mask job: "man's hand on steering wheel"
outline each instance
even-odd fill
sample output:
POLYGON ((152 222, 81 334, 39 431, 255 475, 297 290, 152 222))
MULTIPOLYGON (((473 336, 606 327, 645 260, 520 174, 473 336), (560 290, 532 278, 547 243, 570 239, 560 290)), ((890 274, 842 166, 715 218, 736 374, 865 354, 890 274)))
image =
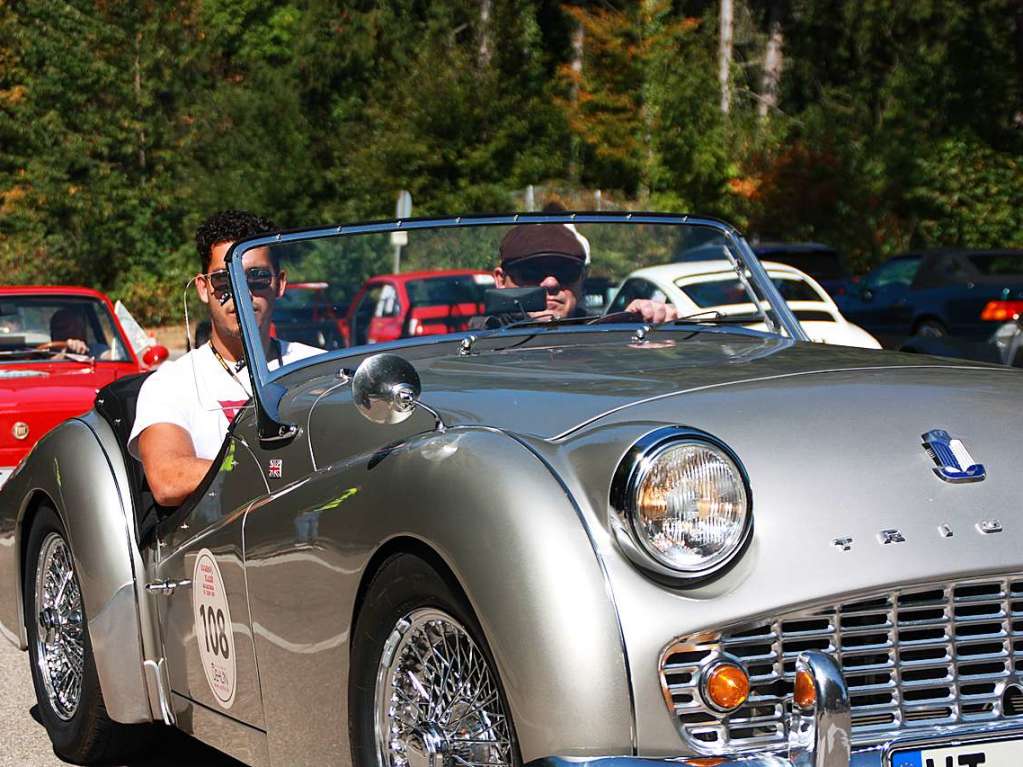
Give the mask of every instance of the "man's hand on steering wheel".
POLYGON ((678 311, 673 305, 647 299, 635 299, 626 307, 625 311, 640 315, 645 323, 654 325, 675 320, 678 316, 678 311))
POLYGON ((89 356, 89 348, 87 344, 80 339, 69 338, 65 340, 56 340, 42 343, 34 347, 40 351, 66 352, 68 353, 89 356))

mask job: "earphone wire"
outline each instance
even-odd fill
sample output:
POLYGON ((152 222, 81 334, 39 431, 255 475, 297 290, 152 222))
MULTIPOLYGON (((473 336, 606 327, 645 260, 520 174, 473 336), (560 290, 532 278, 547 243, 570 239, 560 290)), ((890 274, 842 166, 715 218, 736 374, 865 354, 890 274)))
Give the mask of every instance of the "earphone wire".
MULTIPOLYGON (((186 354, 193 350, 191 329, 187 303, 188 291, 197 278, 193 276, 186 284, 182 294, 182 298, 186 333, 186 354)), ((191 365, 196 396, 196 401, 201 403, 201 397, 199 389, 197 372, 195 362, 195 355, 191 355, 191 365)))

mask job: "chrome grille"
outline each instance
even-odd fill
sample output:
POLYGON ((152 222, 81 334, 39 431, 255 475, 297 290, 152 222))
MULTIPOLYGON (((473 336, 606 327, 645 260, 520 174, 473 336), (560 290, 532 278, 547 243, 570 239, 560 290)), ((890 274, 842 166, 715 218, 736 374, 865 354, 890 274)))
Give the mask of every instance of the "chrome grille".
POLYGON ((688 744, 701 753, 740 752, 745 749, 779 747, 785 744, 784 720, 791 707, 795 660, 802 650, 820 650, 839 657, 850 693, 854 744, 862 745, 883 741, 896 732, 937 725, 985 722, 1023 716, 1023 688, 1016 679, 1017 670, 1023 672, 1023 576, 1008 578, 965 581, 905 589, 781 616, 773 621, 679 639, 661 656, 661 679, 665 697, 688 744), (751 693, 746 705, 729 715, 718 714, 704 704, 700 692, 700 669, 722 653, 742 660, 751 677, 751 693))

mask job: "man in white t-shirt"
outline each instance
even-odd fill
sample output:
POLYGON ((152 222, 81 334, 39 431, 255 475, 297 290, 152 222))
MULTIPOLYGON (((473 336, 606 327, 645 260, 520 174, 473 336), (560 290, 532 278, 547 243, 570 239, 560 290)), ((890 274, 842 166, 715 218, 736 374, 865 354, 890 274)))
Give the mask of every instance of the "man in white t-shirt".
MULTIPOLYGON (((196 242, 203 270, 195 279, 198 297, 210 310, 211 340, 175 361, 163 363, 143 384, 138 397, 135 420, 129 440, 129 452, 142 462, 151 492, 158 505, 177 506, 189 496, 207 474, 224 441, 229 424, 251 398, 251 386, 245 365, 240 326, 225 266, 225 256, 236 240, 276 230, 272 222, 241 211, 223 211, 208 218, 197 231, 196 242)), ((268 247, 246 251, 244 264, 253 307, 270 369, 320 353, 320 349, 270 338, 270 323, 274 302, 286 292, 286 273, 279 269, 268 247)))

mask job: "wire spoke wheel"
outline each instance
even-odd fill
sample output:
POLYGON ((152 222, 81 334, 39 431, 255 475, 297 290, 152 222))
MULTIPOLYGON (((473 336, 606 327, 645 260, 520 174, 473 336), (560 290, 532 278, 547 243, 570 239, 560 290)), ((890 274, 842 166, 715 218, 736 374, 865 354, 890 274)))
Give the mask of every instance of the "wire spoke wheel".
POLYGON ((44 539, 40 549, 35 579, 36 631, 36 660, 50 707, 61 720, 68 721, 76 714, 81 700, 85 658, 82 598, 70 550, 61 534, 51 532, 44 539))
POLYGON ((431 608, 416 609, 399 620, 386 640, 377 673, 375 704, 375 731, 379 763, 384 767, 513 767, 514 750, 510 727, 495 675, 480 648, 461 624, 445 612, 431 608))

